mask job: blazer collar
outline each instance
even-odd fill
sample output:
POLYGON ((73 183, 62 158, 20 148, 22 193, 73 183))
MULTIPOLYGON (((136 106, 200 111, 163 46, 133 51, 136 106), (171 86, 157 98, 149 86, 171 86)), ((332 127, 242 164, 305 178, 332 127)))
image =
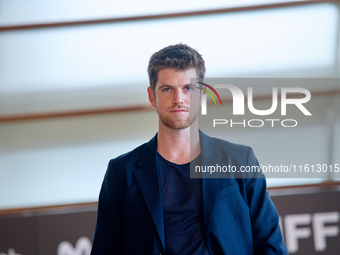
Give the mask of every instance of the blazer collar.
POLYGON ((203 162, 209 162, 214 161, 216 165, 216 161, 219 161, 223 156, 218 146, 214 140, 210 137, 205 134, 200 130, 199 131, 200 140, 201 146, 201 155, 203 162))

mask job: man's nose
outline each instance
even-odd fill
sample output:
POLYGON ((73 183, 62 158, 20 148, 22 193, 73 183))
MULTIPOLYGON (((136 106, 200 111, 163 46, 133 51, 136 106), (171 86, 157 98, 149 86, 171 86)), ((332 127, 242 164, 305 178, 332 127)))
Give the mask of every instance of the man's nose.
POLYGON ((176 90, 175 90, 173 98, 173 103, 176 104, 183 104, 184 102, 184 95, 182 91, 178 89, 176 90))

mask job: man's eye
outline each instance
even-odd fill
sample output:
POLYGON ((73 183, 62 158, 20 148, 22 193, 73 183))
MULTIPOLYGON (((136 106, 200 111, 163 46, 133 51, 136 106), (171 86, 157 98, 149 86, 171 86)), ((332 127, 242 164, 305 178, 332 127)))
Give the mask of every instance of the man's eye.
POLYGON ((171 91, 170 90, 170 88, 163 88, 162 91, 167 92, 171 91))
POLYGON ((189 86, 184 88, 188 91, 192 90, 192 87, 189 86))

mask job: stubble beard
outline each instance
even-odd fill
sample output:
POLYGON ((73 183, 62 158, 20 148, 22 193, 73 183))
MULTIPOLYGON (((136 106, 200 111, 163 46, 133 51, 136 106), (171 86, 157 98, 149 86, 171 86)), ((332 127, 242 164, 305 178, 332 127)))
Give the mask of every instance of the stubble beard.
POLYGON ((179 130, 184 129, 192 125, 196 120, 198 116, 198 114, 194 114, 193 117, 189 109, 189 115, 185 118, 185 119, 173 117, 173 118, 167 114, 163 114, 158 111, 157 106, 156 109, 158 116, 161 122, 166 126, 172 129, 179 130))

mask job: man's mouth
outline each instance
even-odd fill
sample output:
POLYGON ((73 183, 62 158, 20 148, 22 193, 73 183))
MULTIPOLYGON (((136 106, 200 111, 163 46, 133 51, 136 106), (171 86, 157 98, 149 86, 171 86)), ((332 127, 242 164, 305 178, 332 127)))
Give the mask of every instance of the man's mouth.
POLYGON ((188 109, 181 108, 178 108, 170 110, 170 112, 175 113, 189 112, 188 111, 188 109))

